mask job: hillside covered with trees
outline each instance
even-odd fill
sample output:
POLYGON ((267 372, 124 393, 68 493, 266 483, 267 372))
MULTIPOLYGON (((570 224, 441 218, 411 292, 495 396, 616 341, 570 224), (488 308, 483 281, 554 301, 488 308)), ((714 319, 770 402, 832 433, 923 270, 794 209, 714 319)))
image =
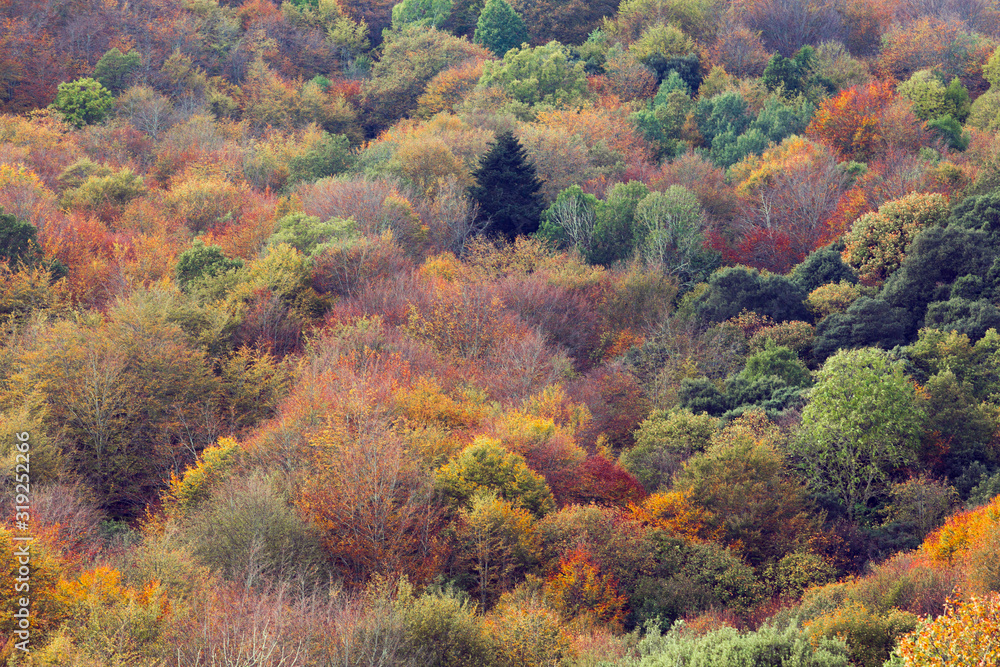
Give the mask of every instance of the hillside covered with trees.
POLYGON ((1000 664, 1000 12, 997 0, 320 0, 0 0, 0 663, 33 666, 645 666, 672 665, 907 666, 1000 664))

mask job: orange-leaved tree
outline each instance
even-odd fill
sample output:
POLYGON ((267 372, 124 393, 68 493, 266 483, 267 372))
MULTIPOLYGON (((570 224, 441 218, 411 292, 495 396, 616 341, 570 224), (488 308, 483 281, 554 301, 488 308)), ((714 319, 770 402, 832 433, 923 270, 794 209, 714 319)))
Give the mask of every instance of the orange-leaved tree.
POLYGON ((925 128, 909 108, 909 104, 900 101, 896 95, 894 83, 888 80, 881 80, 843 90, 837 95, 821 103, 806 132, 809 136, 831 147, 842 160, 869 161, 893 145, 915 151, 925 140, 925 128))

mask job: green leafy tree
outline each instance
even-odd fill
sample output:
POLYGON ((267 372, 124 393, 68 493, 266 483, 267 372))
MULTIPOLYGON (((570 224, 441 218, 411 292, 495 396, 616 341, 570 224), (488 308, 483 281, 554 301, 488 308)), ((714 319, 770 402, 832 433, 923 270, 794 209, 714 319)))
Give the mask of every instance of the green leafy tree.
POLYGON ((689 283, 694 282, 711 271, 716 264, 716 255, 704 247, 705 216, 697 196, 682 185, 672 185, 666 191, 650 193, 637 204, 635 215, 635 226, 641 241, 642 252, 646 259, 662 265, 667 272, 689 283))
POLYGON ((104 54, 95 66, 93 78, 114 94, 117 94, 127 87, 130 76, 141 67, 141 57, 137 51, 130 50, 124 54, 115 46, 104 54))
POLYGON ((348 169, 354 162, 354 156, 351 151, 350 142, 347 136, 340 134, 332 135, 324 131, 319 141, 315 142, 304 154, 293 156, 288 163, 289 176, 287 186, 304 181, 308 182, 342 173, 348 169))
POLYGON ((508 451, 495 440, 481 437, 437 471, 435 486, 452 505, 469 508, 476 493, 494 493, 499 497, 540 517, 554 509, 554 499, 543 478, 530 469, 522 456, 508 451))
POLYGON ((649 492, 653 492, 669 484, 673 476, 680 468, 682 462, 693 454, 703 451, 708 447, 714 434, 719 430, 720 420, 707 414, 696 415, 689 410, 681 409, 670 412, 655 411, 641 423, 635 434, 636 446, 622 453, 619 461, 623 468, 635 476, 649 492))
POLYGON ((833 494, 842 502, 850 518, 863 518, 869 513, 872 503, 885 493, 893 474, 903 466, 915 460, 926 417, 909 377, 903 372, 901 363, 893 361, 887 352, 871 348, 842 351, 828 359, 818 374, 818 381, 802 414, 802 431, 791 445, 800 469, 816 490, 833 494))
POLYGON ((191 247, 180 255, 176 264, 175 273, 178 283, 185 288, 197 279, 221 274, 233 269, 237 269, 243 266, 242 260, 225 258, 220 247, 214 245, 206 246, 201 239, 194 239, 191 247))
POLYGON ((523 20, 511 6, 504 0, 488 0, 479 17, 473 38, 473 42, 484 46, 489 49, 499 57, 503 57, 510 49, 519 47, 530 40, 527 28, 523 20))
POLYGON ((453 0, 403 0, 392 8, 392 29, 399 29, 407 25, 439 28, 448 20, 453 8, 453 0))
POLYGON ((591 247, 585 256, 588 261, 596 264, 609 265, 631 257, 637 245, 637 235, 634 222, 637 206, 649 193, 648 187, 639 180, 615 184, 607 194, 604 201, 600 202, 596 211, 596 220, 591 247))
POLYGON ((106 117, 114 102, 111 92, 99 82, 91 78, 83 78, 70 82, 59 83, 57 95, 51 107, 63 114, 67 121, 79 128, 88 124, 99 123, 106 117))
POLYGON ((899 84, 896 89, 900 95, 913 103, 914 113, 923 120, 930 120, 949 115, 962 123, 968 116, 970 109, 969 94, 958 78, 954 78, 950 84, 946 87, 939 73, 929 70, 918 70, 906 81, 899 84))
POLYGON ((559 193, 554 203, 543 212, 538 235, 562 248, 575 248, 585 253, 591 246, 599 201, 594 195, 584 192, 579 185, 573 185, 559 193))
POLYGON ((638 110, 631 115, 630 119, 644 136, 657 147, 657 158, 672 157, 688 145, 682 141, 686 118, 695 105, 690 96, 690 88, 675 71, 661 82, 657 93, 646 108, 638 110))
POLYGON ((743 266, 720 268, 709 278, 708 287, 694 302, 697 315, 711 322, 721 322, 739 315, 744 309, 771 317, 775 321, 807 321, 811 318, 804 303, 807 293, 797 284, 784 276, 773 274, 763 274, 743 266))
POLYGON ((801 263, 795 266, 789 274, 789 278, 809 293, 824 285, 843 282, 853 285, 858 282, 857 272, 843 262, 842 254, 831 248, 823 248, 810 253, 801 263))
POLYGON ((779 53, 775 53, 767 64, 763 74, 763 82, 768 89, 773 91, 782 88, 787 96, 792 97, 798 94, 806 94, 811 87, 818 85, 824 87, 829 91, 836 91, 836 83, 827 78, 817 75, 818 60, 815 49, 811 46, 804 46, 790 58, 785 58, 779 53))
POLYGON ((490 221, 486 231, 512 239, 523 234, 531 234, 537 231, 543 207, 543 201, 540 193, 542 185, 536 174, 535 167, 528 161, 526 152, 512 132, 508 131, 498 135, 473 175, 476 182, 469 190, 470 197, 478 202, 481 214, 490 221))
POLYGON ((517 102, 530 106, 541 104, 556 106, 568 105, 580 102, 587 90, 587 81, 584 62, 572 62, 568 48, 554 40, 544 46, 515 48, 508 51, 501 62, 486 62, 480 84, 499 87, 517 102))

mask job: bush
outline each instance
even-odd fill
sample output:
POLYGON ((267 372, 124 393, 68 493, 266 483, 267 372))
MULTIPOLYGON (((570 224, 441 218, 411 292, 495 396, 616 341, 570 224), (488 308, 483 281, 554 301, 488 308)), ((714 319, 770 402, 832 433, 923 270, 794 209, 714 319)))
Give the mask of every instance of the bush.
POLYGON ((714 434, 719 430, 720 420, 705 414, 696 415, 689 410, 681 409, 670 412, 655 411, 641 423, 635 434, 635 447, 621 454, 620 464, 638 479, 648 491, 653 492, 669 483, 675 473, 679 471, 683 461, 694 454, 705 450, 709 445, 714 434))
POLYGON ((476 614, 474 606, 450 590, 426 593, 418 597, 412 597, 408 589, 401 587, 396 605, 401 617, 404 631, 403 653, 419 665, 434 665, 442 667, 461 667, 488 666, 494 664, 494 647, 481 618, 476 614))
POLYGON ((900 636, 915 629, 918 624, 918 617, 910 613, 894 609, 883 613, 869 611, 864 605, 852 602, 834 611, 820 616, 808 625, 808 633, 811 638, 840 638, 846 640, 852 664, 864 667, 882 667, 900 636))
POLYGON ((964 603, 952 603, 947 606, 943 615, 925 623, 917 630, 900 640, 899 652, 906 667, 972 667, 980 665, 995 664, 1000 660, 1000 594, 994 592, 985 597, 974 597, 964 603))
POLYGON ((197 559, 205 565, 228 579, 244 582, 248 585, 258 585, 276 577, 299 577, 315 581, 322 573, 323 556, 318 537, 310 527, 301 520, 268 480, 255 476, 247 479, 234 479, 216 490, 203 508, 182 525, 182 532, 197 559))
POLYGON ((683 624, 679 624, 663 635, 654 624, 647 624, 645 637, 639 642, 639 658, 624 659, 613 664, 622 667, 672 667, 676 665, 737 665, 748 667, 773 667, 778 664, 787 667, 845 667, 849 664, 843 640, 825 639, 814 646, 793 622, 782 629, 767 625, 754 632, 742 633, 733 628, 724 627, 700 636, 685 631, 683 624))
POLYGON ((487 438, 479 438, 473 444, 451 460, 437 472, 436 485, 446 499, 456 506, 466 506, 478 491, 492 491, 504 499, 540 517, 554 508, 554 500, 543 478, 528 467, 523 457, 505 450, 498 441, 487 438))
POLYGON ((201 239, 194 239, 190 248, 179 255, 175 270, 175 274, 178 284, 185 289, 195 281, 201 279, 227 273, 228 271, 238 269, 243 266, 242 260, 225 258, 220 247, 215 245, 206 246, 201 239))
POLYGON ((495 643, 496 663, 505 667, 526 667, 538 665, 561 664, 573 654, 569 638, 563 630, 563 624, 556 613, 542 603, 536 587, 529 583, 510 593, 505 594, 487 619, 487 626, 495 643))

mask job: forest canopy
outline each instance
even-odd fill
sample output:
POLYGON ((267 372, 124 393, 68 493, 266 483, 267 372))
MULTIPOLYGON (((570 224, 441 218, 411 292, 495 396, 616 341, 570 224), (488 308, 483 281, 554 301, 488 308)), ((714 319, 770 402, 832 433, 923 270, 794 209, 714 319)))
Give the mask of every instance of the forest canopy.
POLYGON ((1000 586, 1000 7, 994 2, 639 0, 376 0, 27 0, 0 5, 0 662, 13 665, 358 665, 578 665, 747 664, 908 666, 997 662, 1000 586))

